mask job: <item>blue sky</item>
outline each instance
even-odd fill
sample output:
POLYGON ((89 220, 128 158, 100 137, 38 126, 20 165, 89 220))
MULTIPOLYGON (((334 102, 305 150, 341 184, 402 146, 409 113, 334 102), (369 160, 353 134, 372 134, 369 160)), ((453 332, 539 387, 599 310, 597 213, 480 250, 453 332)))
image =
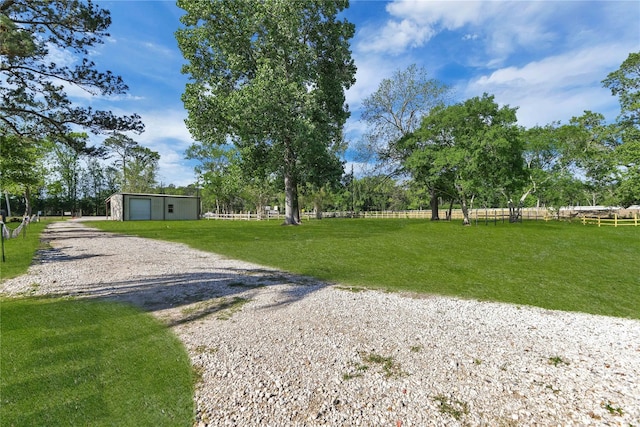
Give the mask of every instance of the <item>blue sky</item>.
MULTIPOLYGON (((356 26, 356 35, 351 41, 354 60, 358 68, 356 84, 347 92, 347 101, 352 115, 346 126, 347 139, 355 144, 365 127, 359 119, 362 100, 375 91, 381 80, 414 63, 425 67, 430 75, 453 88, 456 102, 487 93, 495 95, 497 102, 518 108, 518 123, 526 127, 558 121, 565 122, 587 110, 603 113, 611 122, 619 112, 618 100, 600 85, 608 73, 617 69, 630 53, 640 51, 640 1, 525 1, 505 2, 501 1, 351 0, 350 8, 343 15, 356 26)), ((126 96, 106 98, 92 97, 73 89, 68 92, 77 102, 122 114, 139 113, 146 126, 145 134, 132 136, 142 145, 159 152, 161 156, 159 180, 165 184, 186 185, 195 181, 192 163, 184 159, 184 150, 193 142, 183 122, 186 114, 180 98, 188 78, 179 71, 184 62, 174 37, 182 12, 173 1, 97 0, 98 5, 112 12, 111 37, 90 54, 100 70, 110 70, 123 77, 130 89, 126 96)), ((64 58, 66 52, 51 52, 64 58)))

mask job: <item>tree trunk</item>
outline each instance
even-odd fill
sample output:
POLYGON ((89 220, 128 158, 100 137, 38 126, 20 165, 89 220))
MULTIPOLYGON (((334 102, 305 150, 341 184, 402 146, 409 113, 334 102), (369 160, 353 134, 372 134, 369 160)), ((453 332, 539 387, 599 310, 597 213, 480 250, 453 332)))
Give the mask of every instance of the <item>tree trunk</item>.
POLYGON ((322 219, 323 217, 323 205, 321 200, 316 199, 314 202, 315 218, 318 219, 322 219))
POLYGON ((24 189, 25 207, 25 216, 30 217, 31 217, 32 212, 31 199, 30 189, 28 185, 25 185, 24 189))
POLYGON ((467 204, 467 200, 465 195, 464 192, 463 192, 459 190, 461 205, 463 216, 463 226, 468 226, 471 224, 469 218, 469 208, 467 204))
POLYGON ((435 186, 434 186, 430 189, 430 193, 431 201, 430 199, 431 215, 431 221, 438 221, 439 219, 439 209, 438 198, 436 192, 435 186))
POLYGON ((290 143, 287 143, 285 148, 284 175, 285 197, 285 216, 284 225, 300 225, 300 220, 297 192, 297 184, 295 174, 295 160, 290 143))
POLYGON ((284 225, 296 225, 300 224, 300 213, 298 209, 298 186, 297 186, 294 178, 288 174, 285 174, 284 179, 284 225))
POLYGON ((12 216, 9 197, 8 191, 5 191, 5 198, 7 210, 7 217, 11 217, 12 216))

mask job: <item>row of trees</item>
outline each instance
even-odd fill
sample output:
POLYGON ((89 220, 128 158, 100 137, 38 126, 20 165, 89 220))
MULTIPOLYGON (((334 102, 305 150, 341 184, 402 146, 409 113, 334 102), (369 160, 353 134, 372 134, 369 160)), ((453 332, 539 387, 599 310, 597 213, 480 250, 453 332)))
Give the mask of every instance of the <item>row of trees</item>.
MULTIPOLYGON (((326 181, 323 186, 300 183, 300 208, 307 210, 394 210, 431 208, 433 220, 439 219, 440 204, 446 201, 448 209, 454 204, 467 214, 471 206, 492 207, 512 207, 513 221, 517 220, 522 206, 543 206, 555 208, 571 205, 594 205, 599 204, 628 206, 640 202, 637 94, 640 83, 637 70, 640 66, 639 54, 632 53, 620 68, 604 79, 604 85, 620 97, 622 113, 615 123, 607 123, 603 115, 588 111, 564 124, 557 122, 525 129, 517 124, 517 108, 498 105, 493 97, 487 94, 458 103, 451 103, 449 89, 441 83, 428 77, 425 70, 412 66, 382 81, 377 91, 365 99, 363 119, 370 125, 359 146, 362 161, 377 165, 371 176, 358 178, 346 173, 340 181, 326 181)), ((188 157, 199 161, 196 171, 202 179, 204 209, 222 212, 246 210, 259 211, 266 205, 281 205, 284 199, 277 174, 262 174, 263 179, 257 179, 253 169, 247 167, 240 148, 229 145, 196 144, 188 150, 188 157)))
MULTIPOLYGON (((182 98, 189 113, 187 124, 197 142, 189 151, 187 157, 201 161, 196 171, 202 180, 204 201, 215 199, 215 210, 235 210, 248 204, 258 211, 276 197, 277 182, 283 182, 287 224, 299 223, 298 208, 349 207, 372 207, 354 192, 355 184, 369 179, 340 178, 344 173, 340 157, 346 146, 340 131, 349 113, 344 103, 344 90, 352 84, 355 70, 347 41, 353 36, 353 25, 335 18, 349 2, 221 1, 202 4, 185 1, 177 2, 186 12, 182 19, 185 29, 177 31, 178 43, 188 63, 183 70, 191 79, 182 98)), ((453 104, 449 88, 414 65, 382 81, 377 91, 364 100, 362 117, 370 126, 359 148, 365 163, 377 165, 376 174, 395 181, 385 199, 392 200, 398 189, 423 188, 437 220, 439 200, 460 204, 468 224, 468 211, 474 203, 486 206, 512 206, 513 220, 517 220, 521 206, 534 203, 550 206, 599 203, 629 205, 640 200, 638 177, 638 54, 631 54, 619 70, 609 75, 603 82, 620 100, 623 113, 614 124, 607 124, 601 114, 588 111, 566 124, 554 123, 525 130, 517 124, 516 107, 500 106, 490 94, 453 104)), ((372 203, 381 209, 389 203, 372 203)))
POLYGON ((159 154, 145 147, 140 146, 137 142, 123 134, 116 134, 105 139, 100 147, 88 147, 88 135, 83 133, 67 134, 64 142, 48 139, 34 142, 15 135, 0 136, 0 168, 3 172, 0 178, 0 188, 4 189, 7 206, 15 211, 30 215, 33 210, 50 213, 69 212, 77 213, 81 212, 101 215, 105 214, 105 198, 117 191, 136 192, 159 192, 156 180, 159 158, 159 154))
MULTIPOLYGON (((588 111, 566 124, 554 123, 525 130, 517 125, 516 108, 498 105, 490 94, 452 104, 450 89, 414 65, 381 82, 379 89, 364 101, 363 119, 370 125, 359 150, 365 163, 377 165, 374 175, 360 179, 345 173, 343 157, 347 144, 341 131, 349 115, 344 93, 354 82, 355 68, 349 45, 355 26, 337 17, 348 5, 348 1, 226 0, 199 2, 180 0, 183 27, 175 35, 187 63, 182 69, 190 78, 182 98, 188 114, 186 123, 196 142, 186 156, 199 161, 197 171, 205 210, 260 210, 267 205, 285 206, 286 224, 299 224, 299 210, 331 208, 347 210, 419 207, 428 202, 436 220, 440 202, 455 203, 467 211, 474 203, 489 206, 511 204, 517 217, 519 206, 535 203, 548 205, 599 203, 628 205, 639 202, 640 54, 634 53, 602 82, 620 101, 621 113, 615 123, 606 123, 602 115, 588 111)), ((138 115, 118 117, 109 112, 74 105, 64 91, 72 85, 97 95, 109 96, 127 92, 121 78, 109 72, 99 72, 88 58, 88 49, 101 42, 111 21, 108 11, 80 0, 34 2, 27 0, 0 0, 0 140, 2 151, 1 190, 23 194, 27 212, 33 190, 68 211, 77 209, 76 200, 91 200, 94 208, 112 190, 158 192, 155 177, 159 156, 122 133, 145 130, 138 115), (57 49, 71 50, 81 59, 73 65, 51 63, 48 54, 57 49), (75 132, 78 128, 107 137, 101 147, 89 147, 87 134, 75 132), (101 160, 109 152, 111 164, 101 160)))

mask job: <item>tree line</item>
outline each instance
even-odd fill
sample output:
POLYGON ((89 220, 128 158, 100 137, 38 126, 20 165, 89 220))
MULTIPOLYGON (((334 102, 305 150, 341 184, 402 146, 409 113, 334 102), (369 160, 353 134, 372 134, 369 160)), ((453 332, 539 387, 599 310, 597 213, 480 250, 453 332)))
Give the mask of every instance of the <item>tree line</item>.
POLYGON ((323 1, 249 0, 220 0, 213 2, 177 1, 185 12, 175 36, 186 63, 181 71, 190 77, 182 97, 188 115, 186 124, 195 142, 185 155, 196 162, 197 183, 181 189, 157 183, 158 153, 141 146, 128 135, 145 131, 139 115, 121 116, 73 104, 64 91, 70 85, 97 95, 124 94, 128 89, 119 76, 98 70, 87 57, 89 48, 103 42, 111 22, 109 11, 78 0, 35 2, 24 0, 0 0, 0 71, 3 82, 0 91, 1 188, 7 200, 12 193, 25 210, 102 212, 102 201, 113 192, 170 192, 201 195, 204 210, 221 212, 258 211, 279 205, 285 212, 285 224, 299 224, 301 210, 373 210, 430 208, 435 221, 441 204, 460 206, 466 213, 474 206, 509 206, 515 220, 523 206, 540 205, 551 207, 582 204, 630 205, 640 203, 640 94, 640 53, 631 53, 618 70, 606 75, 602 85, 620 100, 621 112, 615 123, 607 123, 600 113, 588 111, 564 124, 557 122, 526 129, 517 124, 517 107, 498 104, 490 93, 455 103, 450 89, 414 65, 382 81, 376 91, 364 100, 362 118, 369 126, 358 146, 359 161, 372 167, 367 176, 345 173, 344 155, 349 144, 342 131, 349 114, 344 92, 354 84, 356 67, 348 44, 356 29, 339 14, 350 5, 348 0, 323 1), (50 63, 46 58, 51 49, 71 49, 81 60, 73 66, 50 63), (89 133, 105 137, 99 146, 89 146, 89 133))
POLYGON ((618 69, 607 76, 601 84, 620 100, 621 113, 614 123, 607 123, 601 113, 588 111, 564 124, 556 122, 527 129, 517 125, 517 107, 500 106, 489 93, 457 103, 449 103, 444 86, 428 78, 425 71, 412 66, 395 74, 393 78, 383 81, 378 90, 365 101, 365 119, 371 125, 362 149, 392 175, 406 176, 429 190, 433 219, 438 220, 438 201, 444 199, 460 204, 467 224, 469 207, 474 204, 486 207, 511 207, 512 221, 518 220, 520 207, 533 205, 557 208, 561 206, 601 204, 626 207, 640 202, 640 53, 631 53, 618 69), (419 126, 415 118, 421 116, 419 126))
POLYGON ((0 136, 0 167, 3 172, 1 181, 8 213, 23 213, 27 216, 39 211, 44 215, 61 215, 68 211, 74 215, 80 214, 105 215, 105 199, 115 192, 159 192, 156 179, 160 156, 157 152, 141 146, 133 139, 123 134, 118 133, 106 138, 100 146, 88 146, 88 135, 84 133, 69 133, 64 142, 48 139, 36 141, 28 140, 15 135, 0 136))

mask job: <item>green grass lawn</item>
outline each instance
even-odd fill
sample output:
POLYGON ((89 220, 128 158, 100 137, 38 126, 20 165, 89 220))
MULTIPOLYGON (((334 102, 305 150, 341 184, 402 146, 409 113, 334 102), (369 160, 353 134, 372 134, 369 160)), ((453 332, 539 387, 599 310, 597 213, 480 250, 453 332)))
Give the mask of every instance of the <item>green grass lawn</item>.
POLYGON ((188 356, 178 339, 154 318, 131 307, 111 302, 65 299, 22 298, 0 300, 0 311, 2 331, 0 353, 0 425, 8 426, 192 426, 194 417, 193 388, 193 373, 188 356))
MULTIPOLYGON (((4 240, 5 263, 0 261, 0 280, 8 279, 25 273, 30 265, 37 250, 41 247, 40 234, 51 221, 32 222, 26 229, 26 232, 18 237, 13 239, 4 240)), ((8 228, 15 229, 20 224, 18 223, 10 223, 8 228)))
POLYGON ((274 221, 101 222, 89 224, 105 230, 153 238, 186 243, 192 247, 348 285, 490 300, 564 310, 640 319, 640 229, 635 227, 599 227, 563 222, 531 222, 463 227, 459 223, 433 222, 423 220, 339 219, 326 219, 321 221, 309 221, 298 227, 284 227, 274 221))

